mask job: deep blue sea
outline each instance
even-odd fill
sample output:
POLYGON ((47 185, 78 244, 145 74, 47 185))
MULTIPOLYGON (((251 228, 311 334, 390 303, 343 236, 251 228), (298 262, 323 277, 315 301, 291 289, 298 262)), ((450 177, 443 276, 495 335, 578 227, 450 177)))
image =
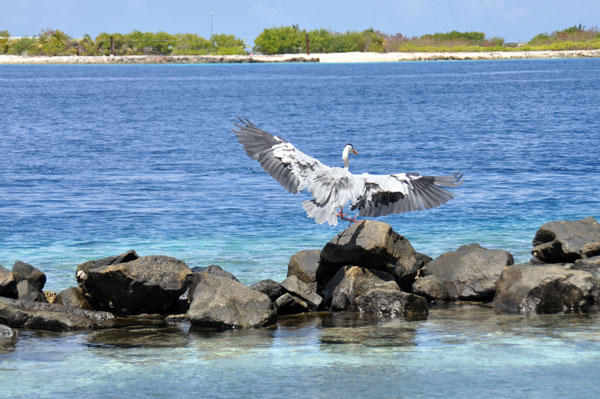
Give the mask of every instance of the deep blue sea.
MULTIPOLYGON (((299 250, 319 248, 346 226, 318 225, 306 217, 301 204, 308 194, 291 195, 246 156, 230 129, 238 116, 246 117, 259 126, 290 141, 302 151, 332 166, 341 166, 341 149, 350 141, 361 155, 351 158, 351 171, 383 174, 405 172, 437 175, 463 171, 466 183, 453 190, 457 198, 434 210, 379 218, 410 240, 416 250, 434 257, 468 243, 511 251, 517 263, 529 260, 533 235, 544 222, 600 216, 600 59, 465 61, 347 64, 139 65, 0 66, 0 264, 10 268, 16 259, 28 262, 47 273, 46 289, 57 291, 75 285, 75 267, 81 262, 134 249, 141 255, 164 254, 184 260, 190 267, 218 264, 248 284, 266 278, 284 280, 289 257, 299 250)), ((0 353, 0 397, 251 397, 462 398, 467 397, 598 398, 600 389, 591 375, 600 368, 600 315, 496 316, 488 307, 452 306, 432 309, 426 322, 391 321, 374 325, 354 320, 338 322, 316 317, 257 331, 199 335, 180 326, 133 344, 117 343, 100 334, 43 334, 23 332, 15 346, 0 353), (340 344, 336 336, 359 336, 340 344)))

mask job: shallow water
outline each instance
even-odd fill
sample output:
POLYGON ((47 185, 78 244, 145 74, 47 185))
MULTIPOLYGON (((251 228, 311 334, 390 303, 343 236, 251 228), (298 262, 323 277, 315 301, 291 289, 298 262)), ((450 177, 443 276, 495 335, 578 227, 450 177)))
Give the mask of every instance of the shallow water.
MULTIPOLYGON (((300 204, 306 195, 289 195, 246 156, 229 130, 238 114, 287 140, 328 165, 339 165, 343 144, 351 142, 361 155, 351 159, 351 170, 361 173, 420 172, 426 174, 448 174, 461 169, 467 178, 450 203, 431 211, 383 217, 419 251, 434 257, 468 242, 511 251, 517 262, 528 260, 534 233, 546 221, 600 216, 600 161, 597 148, 600 141, 600 59, 465 62, 427 62, 375 64, 0 66, 0 264, 10 267, 16 259, 33 264, 48 274, 47 289, 58 291, 75 284, 74 273, 77 263, 134 249, 141 255, 160 254, 175 256, 193 266, 221 265, 245 283, 285 277, 289 256, 301 249, 319 248, 345 226, 320 226, 307 219, 300 204)), ((265 330, 205 336, 177 326, 160 332, 134 331, 125 346, 107 333, 55 335, 25 333, 0 359, 1 396, 124 396, 255 396, 268 397, 345 396, 486 397, 598 397, 599 389, 591 384, 590 371, 600 367, 596 316, 565 315, 541 317, 495 316, 486 309, 470 308, 468 312, 438 309, 425 321, 371 325, 358 322, 357 342, 335 344, 350 333, 318 318, 265 330)))

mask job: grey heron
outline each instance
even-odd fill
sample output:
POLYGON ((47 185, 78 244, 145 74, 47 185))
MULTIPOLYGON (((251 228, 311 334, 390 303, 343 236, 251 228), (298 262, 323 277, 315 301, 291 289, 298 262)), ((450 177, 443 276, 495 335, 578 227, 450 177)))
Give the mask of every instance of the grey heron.
POLYGON ((337 225, 339 218, 353 223, 357 217, 349 218, 343 208, 349 204, 352 211, 357 210, 360 216, 373 217, 433 208, 447 202, 453 198, 453 194, 440 186, 456 187, 463 183, 461 172, 446 176, 422 176, 416 173, 401 173, 386 175, 376 175, 365 173, 358 175, 349 172, 349 154, 359 155, 351 144, 346 144, 342 153, 344 167, 330 167, 300 151, 286 140, 262 130, 248 120, 239 118, 240 123, 233 123, 238 128, 232 130, 248 155, 261 164, 262 168, 290 192, 295 194, 306 189, 313 197, 301 203, 308 216, 320 224, 327 223, 337 225))

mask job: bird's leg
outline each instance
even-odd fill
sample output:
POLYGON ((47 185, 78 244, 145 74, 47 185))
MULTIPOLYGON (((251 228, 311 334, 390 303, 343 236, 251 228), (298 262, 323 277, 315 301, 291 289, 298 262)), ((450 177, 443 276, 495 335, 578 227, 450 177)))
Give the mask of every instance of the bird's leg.
POLYGON ((361 220, 357 221, 356 218, 358 217, 358 213, 352 218, 349 217, 349 215, 343 213, 343 207, 340 208, 340 211, 337 212, 337 216, 342 220, 351 222, 348 224, 352 224, 354 222, 362 222, 361 220))

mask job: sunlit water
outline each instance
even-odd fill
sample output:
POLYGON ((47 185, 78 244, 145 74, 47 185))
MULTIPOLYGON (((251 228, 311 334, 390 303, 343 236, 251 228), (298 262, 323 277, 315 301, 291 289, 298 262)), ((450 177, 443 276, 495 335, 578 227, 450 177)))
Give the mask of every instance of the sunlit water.
MULTIPOLYGON (((229 130, 236 116, 245 116, 329 165, 340 165, 343 145, 350 141, 361 155, 350 160, 354 172, 386 173, 415 171, 428 174, 448 174, 461 169, 467 180, 450 203, 431 211, 381 218, 410 240, 416 249, 433 257, 470 242, 511 251, 518 262, 528 260, 533 234, 545 221, 599 216, 600 59, 370 64, 63 66, 0 66, 0 264, 10 267, 16 259, 31 263, 48 274, 47 289, 58 291, 74 284, 74 269, 80 262, 136 249, 140 255, 163 254, 177 257, 192 266, 221 265, 245 283, 285 277, 288 257, 300 249, 319 248, 345 226, 320 226, 307 219, 300 204, 307 196, 288 194, 245 155, 229 130)), ((428 321, 374 324, 365 320, 320 318, 287 321, 269 330, 202 335, 180 324, 156 331, 134 331, 124 338, 102 333, 64 335, 23 333, 15 345, 2 346, 0 357, 0 396, 5 397, 146 397, 150 396, 205 397, 503 397, 599 397, 600 390, 589 373, 599 368, 598 315, 496 316, 490 309, 470 306, 433 309, 428 321)))

